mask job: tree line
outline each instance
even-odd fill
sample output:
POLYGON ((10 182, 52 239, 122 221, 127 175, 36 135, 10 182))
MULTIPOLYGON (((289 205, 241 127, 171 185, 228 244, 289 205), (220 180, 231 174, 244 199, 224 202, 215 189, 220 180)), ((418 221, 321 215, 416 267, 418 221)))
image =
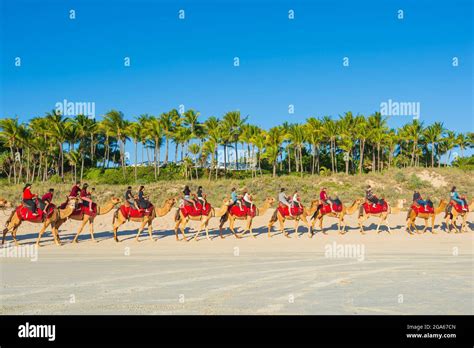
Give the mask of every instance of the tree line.
POLYGON ((122 112, 115 110, 108 111, 100 121, 84 115, 65 117, 54 110, 41 117, 35 117, 23 124, 16 118, 0 118, 0 171, 10 182, 17 183, 25 181, 46 181, 55 175, 64 180, 66 174, 70 174, 74 180, 83 178, 86 169, 120 167, 125 178, 127 166, 132 166, 136 182, 138 166, 146 163, 153 167, 154 179, 159 180, 161 170, 169 166, 179 166, 185 178, 197 178, 201 175, 207 175, 209 179, 229 175, 239 167, 253 178, 268 171, 274 177, 281 174, 304 173, 315 175, 342 172, 349 174, 369 172, 379 172, 392 167, 435 167, 448 166, 454 150, 459 151, 458 157, 462 160, 465 150, 474 144, 472 132, 458 133, 448 129, 440 121, 427 125, 416 119, 398 128, 389 128, 386 117, 377 112, 367 116, 347 112, 337 118, 325 117, 308 117, 304 123, 284 123, 266 130, 248 122, 248 117, 242 117, 239 111, 226 112, 221 118, 213 116, 201 121, 199 112, 191 109, 180 114, 175 108, 158 116, 144 114, 128 121, 122 112), (134 162, 129 164, 125 149, 128 141, 133 144, 134 162), (223 163, 219 162, 218 150, 223 150, 223 163), (233 161, 228 163, 229 152, 233 152, 233 161), (174 151, 173 161, 169 154, 174 151))

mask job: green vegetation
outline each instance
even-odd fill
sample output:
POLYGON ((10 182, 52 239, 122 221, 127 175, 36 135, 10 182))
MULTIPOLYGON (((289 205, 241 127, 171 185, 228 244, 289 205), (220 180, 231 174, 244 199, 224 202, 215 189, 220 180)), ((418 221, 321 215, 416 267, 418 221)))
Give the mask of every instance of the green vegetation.
MULTIPOLYGON (((325 177, 340 173, 350 174, 379 173, 394 168, 447 167, 452 158, 452 165, 467 170, 474 168, 474 158, 464 158, 464 150, 473 147, 473 133, 456 133, 447 129, 439 122, 430 125, 414 120, 397 129, 389 129, 385 118, 377 112, 367 117, 346 112, 337 119, 309 117, 305 123, 286 123, 266 130, 248 123, 247 117, 242 117, 239 111, 226 112, 221 119, 211 116, 201 123, 198 112, 189 110, 181 114, 175 109, 157 116, 145 114, 128 121, 121 112, 113 110, 105 114, 100 122, 82 115, 71 118, 65 117, 53 111, 42 117, 35 117, 27 123, 21 123, 15 118, 0 119, 0 176, 6 177, 9 183, 36 182, 71 182, 79 179, 111 184, 146 183, 183 179, 188 180, 253 179, 269 173, 274 177, 286 175, 303 178, 308 175, 318 175, 325 177), (134 156, 127 156, 126 143, 131 141, 134 156), (224 152, 223 163, 219 163, 218 150, 224 152), (228 154, 233 154, 232 163, 228 163, 228 154), (173 161, 170 160, 170 152, 174 152, 173 161), (133 163, 129 162, 128 157, 134 157, 133 163)), ((422 184, 412 177, 408 179, 414 188, 422 184)))

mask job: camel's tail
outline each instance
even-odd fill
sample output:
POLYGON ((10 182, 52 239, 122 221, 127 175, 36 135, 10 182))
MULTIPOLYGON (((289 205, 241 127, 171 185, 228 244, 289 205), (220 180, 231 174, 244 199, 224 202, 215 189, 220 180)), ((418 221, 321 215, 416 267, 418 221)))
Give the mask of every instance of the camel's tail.
POLYGON ((316 210, 313 215, 312 215, 310 220, 312 220, 316 218, 320 209, 321 205, 318 205, 317 209, 316 210))
POLYGON ((222 227, 228 219, 228 213, 227 213, 223 215, 222 215, 220 219, 220 226, 218 227, 222 228, 222 227))
POLYGON ((116 209, 113 215, 113 219, 112 224, 115 225, 115 222, 118 217, 118 215, 119 209, 116 209))
POLYGON ((278 209, 275 209, 275 210, 271 218, 270 223, 276 222, 278 218, 278 209))
POLYGON ((180 220, 180 209, 178 209, 180 208, 176 209, 176 211, 174 219, 176 222, 180 220))

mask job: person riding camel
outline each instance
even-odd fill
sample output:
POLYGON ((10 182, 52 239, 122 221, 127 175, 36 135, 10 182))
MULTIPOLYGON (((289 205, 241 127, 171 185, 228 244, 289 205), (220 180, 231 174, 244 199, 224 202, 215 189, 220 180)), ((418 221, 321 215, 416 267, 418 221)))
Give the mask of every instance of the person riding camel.
POLYGON ((327 188, 325 187, 324 186, 320 192, 320 200, 324 203, 322 204, 326 204, 330 205, 331 210, 333 210, 333 202, 330 198, 327 192, 327 188))
POLYGON ((373 208, 375 208, 378 203, 382 203, 380 201, 374 193, 373 195, 372 189, 370 185, 368 185, 366 191, 366 200, 371 203, 373 204, 373 208))
POLYGON ((81 190, 80 185, 80 181, 76 181, 76 183, 74 184, 68 197, 68 199, 73 198, 77 198, 80 193, 81 190))
POLYGON ((201 205, 204 207, 206 203, 206 199, 204 198, 202 186, 199 186, 197 192, 197 200, 200 201, 201 201, 201 205))
POLYGON ((43 210, 46 211, 48 207, 52 202, 54 194, 54 188, 50 188, 47 193, 45 193, 41 198, 42 203, 43 201, 44 206, 43 210))
POLYGON ((244 189, 243 201, 248 205, 250 210, 252 210, 254 205, 252 197, 249 193, 247 189, 244 189))
POLYGON ((460 196, 456 189, 456 186, 453 186, 451 190, 450 195, 451 200, 461 205, 463 211, 467 211, 466 205, 467 205, 465 197, 465 196, 460 196))
POLYGON ((245 211, 244 210, 242 206, 242 203, 237 194, 236 189, 234 186, 231 190, 231 197, 232 205, 239 205, 241 211, 245 211))
POLYGON ((298 206, 298 208, 300 208, 302 207, 300 198, 299 194, 297 190, 295 190, 293 196, 291 200, 291 204, 293 208, 294 207, 298 206))
POLYGON ((278 198, 279 203, 283 205, 288 207, 290 217, 291 216, 293 216, 291 211, 292 205, 289 200, 289 198, 286 194, 285 192, 285 188, 281 188, 279 193, 278 198))
POLYGON ((139 210, 139 207, 135 198, 132 193, 132 187, 130 186, 128 186, 126 191, 125 194, 125 201, 129 203, 131 207, 133 207, 137 210, 139 210))
POLYGON ((187 203, 194 206, 194 209, 198 210, 197 209, 196 204, 194 200, 192 199, 191 198, 191 191, 188 185, 185 185, 183 192, 184 198, 183 196, 184 203, 187 203))
POLYGON ((149 198, 145 196, 144 191, 145 187, 143 185, 139 187, 138 196, 138 204, 139 208, 143 209, 147 209, 150 207, 150 203, 148 199, 149 198))
POLYGON ((90 212, 92 209, 92 202, 93 204, 91 197, 92 193, 88 191, 87 192, 88 185, 86 182, 83 186, 81 191, 80 192, 80 197, 82 201, 83 206, 88 208, 90 212))
POLYGON ((422 206, 424 210, 426 210, 426 206, 429 204, 429 200, 424 200, 419 192, 415 190, 413 196, 413 203, 422 206))
POLYGON ((37 206, 36 202, 37 194, 33 194, 31 191, 31 184, 27 183, 23 189, 22 200, 23 204, 32 212, 33 216, 38 216, 37 210, 37 206))

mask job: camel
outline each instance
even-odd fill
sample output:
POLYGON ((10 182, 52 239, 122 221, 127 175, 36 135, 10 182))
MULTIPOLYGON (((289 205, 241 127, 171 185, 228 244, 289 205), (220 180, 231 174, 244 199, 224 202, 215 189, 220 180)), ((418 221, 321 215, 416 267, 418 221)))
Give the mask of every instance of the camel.
POLYGON ((299 222, 302 221, 307 227, 310 232, 311 228, 307 220, 307 217, 312 215, 316 210, 320 200, 313 200, 309 209, 303 207, 303 210, 301 214, 293 216, 288 215, 284 217, 281 213, 277 207, 274 212, 268 224, 268 237, 270 238, 272 237, 271 233, 271 229, 274 224, 278 221, 279 222, 280 230, 287 238, 291 238, 288 233, 284 228, 284 224, 286 220, 294 220, 295 224, 294 229, 296 233, 298 232, 299 222))
MULTIPOLYGON (((316 221, 319 221, 319 228, 323 234, 328 234, 323 228, 323 220, 325 216, 332 217, 338 219, 338 230, 339 234, 345 234, 346 224, 344 219, 345 215, 352 215, 359 207, 362 201, 361 199, 356 199, 349 208, 342 204, 342 210, 339 212, 330 212, 325 214, 320 210, 321 205, 320 204, 318 208, 312 217, 313 221, 311 225, 310 232, 310 237, 314 236, 314 232, 313 232, 316 221)), ((318 203, 322 204, 322 202, 318 203)))
POLYGON ((10 208, 14 205, 13 204, 5 199, 0 197, 0 209, 9 208, 10 208))
MULTIPOLYGON (((62 209, 55 207, 53 212, 51 216, 47 218, 43 221, 26 221, 33 223, 40 223, 44 224, 38 234, 38 238, 36 244, 38 246, 40 246, 40 241, 43 234, 47 227, 51 225, 54 238, 56 245, 62 245, 59 236, 58 231, 55 227, 55 222, 61 219, 65 219, 72 214, 75 208, 78 199, 71 198, 66 207, 67 208, 62 209)), ((16 247, 18 244, 16 237, 16 233, 19 227, 23 221, 16 213, 16 209, 14 209, 11 214, 6 223, 6 227, 3 231, 2 244, 3 245, 7 232, 11 231, 13 240, 14 240, 16 247)))
POLYGON ((153 242, 152 231, 152 223, 155 217, 161 217, 165 215, 170 211, 172 207, 176 202, 176 198, 168 198, 164 203, 162 207, 155 207, 149 216, 137 217, 131 217, 128 219, 123 215, 120 208, 115 211, 113 218, 113 227, 114 241, 119 242, 117 235, 118 228, 128 220, 135 222, 140 222, 141 224, 139 228, 135 239, 138 241, 141 233, 145 227, 145 225, 148 225, 149 237, 153 242))
POLYGON ((77 239, 87 223, 89 223, 90 229, 91 238, 92 242, 97 242, 94 238, 94 220, 97 215, 102 215, 106 214, 112 210, 117 204, 121 202, 120 198, 113 197, 103 206, 97 206, 97 214, 92 216, 86 214, 81 211, 76 211, 67 218, 63 219, 59 219, 59 220, 55 222, 55 226, 56 230, 59 230, 60 226, 66 222, 69 219, 80 221, 82 221, 82 223, 74 239, 73 238, 73 243, 77 243, 77 239))
POLYGON ((185 229, 187 224, 189 220, 198 221, 202 221, 193 239, 196 241, 199 234, 201 233, 202 229, 205 229, 206 237, 210 242, 208 230, 209 230, 208 225, 211 217, 221 217, 226 214, 231 201, 227 198, 223 200, 221 208, 216 212, 214 208, 210 208, 208 215, 201 215, 195 216, 187 215, 189 216, 184 216, 180 208, 177 209, 177 213, 175 217, 176 224, 175 229, 176 240, 179 241, 178 233, 178 229, 180 229, 183 236, 183 240, 188 241, 185 233, 185 229))
POLYGON ((401 211, 403 207, 404 200, 398 200, 398 206, 392 208, 387 200, 386 202, 388 207, 387 211, 379 213, 366 213, 363 207, 364 200, 360 199, 361 203, 360 204, 360 211, 361 213, 358 219, 358 222, 360 229, 361 234, 365 234, 363 227, 363 222, 367 220, 368 218, 373 217, 380 217, 380 220, 376 230, 380 234, 380 227, 382 223, 387 227, 389 234, 391 234, 391 230, 388 224, 387 219, 388 215, 392 213, 397 213, 401 211))
POLYGON ((446 228, 448 229, 448 233, 451 233, 451 229, 454 228, 456 233, 468 232, 467 229, 467 223, 466 221, 468 213, 473 211, 474 207, 474 199, 472 199, 470 204, 469 205, 468 211, 463 211, 465 212, 459 213, 454 207, 451 209, 451 213, 446 212, 445 218, 446 228), (456 222, 459 217, 463 218, 462 219, 461 228, 457 229, 456 222))
POLYGON ((439 206, 435 208, 433 213, 419 213, 412 209, 410 209, 407 215, 407 224, 406 229, 409 234, 414 234, 411 229, 415 229, 419 233, 425 233, 428 228, 428 219, 431 219, 431 234, 437 234, 434 230, 434 225, 436 216, 445 210, 447 203, 444 199, 440 201, 439 206), (422 232, 418 230, 415 224, 416 218, 420 218, 425 220, 425 226, 422 232))
MULTIPOLYGON (((220 237, 224 238, 222 234, 223 226, 228 219, 229 221, 229 228, 236 238, 241 238, 248 230, 252 237, 256 238, 253 233, 252 226, 253 216, 249 215, 240 216, 236 216, 228 211, 222 216, 220 221, 219 230, 220 237), (243 232, 241 232, 240 236, 236 233, 234 228, 235 220, 246 220, 247 222, 246 226, 243 232)), ((256 212, 255 216, 262 216, 275 202, 275 198, 269 197, 265 199, 263 204, 260 208, 256 207, 256 212)))

